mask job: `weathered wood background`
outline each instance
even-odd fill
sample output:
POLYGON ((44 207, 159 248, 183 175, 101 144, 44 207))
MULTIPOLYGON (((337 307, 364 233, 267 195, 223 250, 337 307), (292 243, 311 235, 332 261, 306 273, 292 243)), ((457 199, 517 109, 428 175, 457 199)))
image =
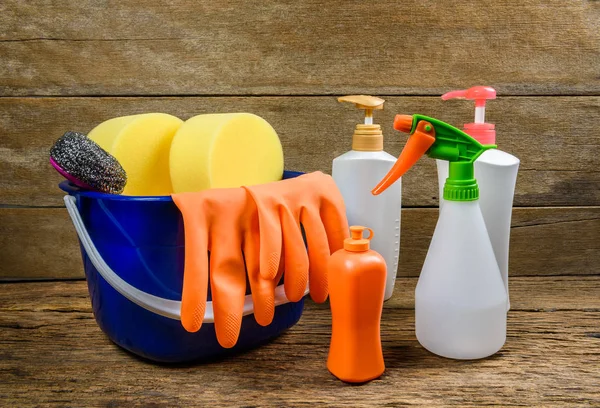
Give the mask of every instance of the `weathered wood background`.
MULTIPOLYGON (((331 159, 349 149, 354 124, 360 120, 360 113, 337 103, 335 96, 353 93, 370 93, 387 99, 385 111, 376 113, 376 121, 385 126, 386 150, 397 155, 407 138, 391 129, 394 113, 425 113, 459 125, 472 119, 473 104, 459 101, 442 102, 438 96, 445 91, 481 84, 493 85, 501 96, 488 104, 488 119, 497 125, 499 146, 522 159, 515 198, 510 273, 515 276, 600 274, 600 1, 392 1, 217 1, 36 1, 4 0, 0 7, 0 279, 82 278, 82 268, 76 239, 56 185, 60 179, 47 162, 49 147, 67 129, 86 131, 113 116, 152 111, 168 112, 185 119, 199 113, 247 111, 263 116, 276 128, 284 144, 287 169, 331 171, 331 159)), ((435 223, 437 196, 434 162, 423 159, 404 179, 401 276, 417 276, 435 223)))
POLYGON ((289 406, 325 404, 331 406, 600 406, 600 169, 600 1, 584 0, 351 1, 345 0, 212 1, 194 0, 1 0, 0 5, 0 281, 25 281, 0 284, 0 406, 289 406), (414 286, 437 219, 437 185, 434 162, 424 159, 404 177, 400 275, 393 299, 384 304, 381 333, 387 373, 364 387, 344 386, 325 369, 331 322, 327 306, 308 302, 301 322, 270 344, 232 358, 202 365, 157 366, 135 358, 111 343, 94 322, 85 282, 64 282, 83 277, 79 248, 57 184, 61 179, 48 164, 49 146, 67 130, 86 131, 114 116, 146 112, 167 112, 185 119, 200 113, 250 111, 266 118, 281 136, 287 169, 330 172, 332 159, 350 148, 352 131, 361 114, 335 101, 337 96, 361 92, 386 98, 386 110, 376 113, 376 121, 384 126, 385 149, 397 156, 407 137, 391 130, 395 113, 424 113, 460 126, 473 118, 473 104, 460 101, 442 102, 439 96, 445 91, 488 84, 498 89, 499 100, 489 102, 487 118, 497 126, 499 147, 521 158, 513 216, 510 263, 512 308, 508 316, 508 342, 493 358, 466 362, 438 358, 419 346, 414 334, 414 286))

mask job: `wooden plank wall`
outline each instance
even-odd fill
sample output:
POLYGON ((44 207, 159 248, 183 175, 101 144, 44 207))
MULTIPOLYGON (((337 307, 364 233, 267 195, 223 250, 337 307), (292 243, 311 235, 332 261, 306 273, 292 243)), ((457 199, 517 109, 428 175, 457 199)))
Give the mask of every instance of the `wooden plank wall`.
MULTIPOLYGON (((500 98, 488 104, 488 120, 497 124, 499 146, 522 159, 515 199, 511 248, 511 274, 523 276, 600 274, 600 1, 450 1, 276 1, 95 1, 61 2, 4 0, 0 5, 0 279, 78 278, 83 275, 77 243, 56 185, 60 180, 47 163, 48 150, 55 139, 68 129, 88 131, 97 124, 114 116, 153 111, 167 112, 185 119, 199 113, 247 111, 263 116, 276 128, 284 145, 287 169, 330 171, 332 158, 349 149, 353 125, 360 120, 359 113, 337 103, 335 96, 363 92, 386 98, 386 110, 376 113, 376 121, 384 125, 386 151, 397 155, 407 138, 390 129, 394 113, 424 113, 459 125, 472 119, 472 104, 458 101, 441 102, 440 93, 483 83, 497 88, 500 98)), ((404 177, 401 276, 417 276, 436 221, 437 188, 433 161, 424 160, 404 177)))

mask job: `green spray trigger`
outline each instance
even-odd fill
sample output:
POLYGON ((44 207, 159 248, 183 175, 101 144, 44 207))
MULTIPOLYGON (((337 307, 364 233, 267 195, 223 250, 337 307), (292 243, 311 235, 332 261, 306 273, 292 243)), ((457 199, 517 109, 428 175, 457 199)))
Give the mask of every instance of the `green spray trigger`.
POLYGON ((411 135, 395 165, 379 184, 371 191, 375 195, 379 195, 413 166, 424 153, 433 158, 449 161, 449 175, 444 187, 444 199, 454 201, 471 201, 479 198, 479 190, 474 175, 474 161, 485 151, 492 148, 496 148, 496 145, 483 145, 469 135, 457 128, 437 119, 418 114, 413 115, 396 115, 394 122, 394 129, 411 134, 411 135))

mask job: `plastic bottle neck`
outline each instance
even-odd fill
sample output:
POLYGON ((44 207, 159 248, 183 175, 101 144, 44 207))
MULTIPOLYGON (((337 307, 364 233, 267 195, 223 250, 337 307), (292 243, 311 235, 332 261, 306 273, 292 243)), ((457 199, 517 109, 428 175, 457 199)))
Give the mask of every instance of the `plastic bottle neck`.
POLYGON ((471 136, 483 145, 496 144, 496 136, 495 125, 491 123, 466 123, 463 128, 464 132, 471 136))
POLYGON ((479 188, 476 180, 474 176, 474 167, 472 163, 466 162, 449 162, 449 175, 445 182, 443 196, 444 199, 450 201, 471 201, 478 200, 479 196, 479 188))
POLYGON ((352 141, 352 150, 359 151, 383 151, 383 136, 380 125, 374 124, 357 124, 354 133, 352 141))
POLYGON ((350 229, 351 237, 344 240, 344 249, 349 252, 367 252, 370 248, 370 241, 373 237, 373 230, 367 227, 361 226, 351 226, 350 229), (367 238, 363 238, 363 233, 365 230, 369 231, 369 235, 367 238))

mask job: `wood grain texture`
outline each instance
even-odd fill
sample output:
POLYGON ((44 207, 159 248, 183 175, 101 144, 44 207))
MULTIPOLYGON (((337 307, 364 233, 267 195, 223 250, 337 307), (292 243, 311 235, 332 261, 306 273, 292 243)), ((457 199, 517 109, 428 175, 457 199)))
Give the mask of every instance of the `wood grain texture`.
MULTIPOLYGON (((61 191, 55 186, 61 179, 48 163, 48 152, 55 140, 67 130, 88 131, 103 121, 117 116, 145 112, 166 112, 185 119, 200 113, 248 111, 260 115, 272 124, 281 137, 287 169, 330 172, 332 159, 351 148, 351 139, 355 124, 362 120, 360 112, 346 104, 339 104, 334 97, 258 97, 92 98, 0 98, 0 204, 37 206, 62 205, 61 191)), ((600 126, 600 97, 504 97, 488 103, 488 120, 497 126, 499 147, 522 159, 514 200, 517 206, 600 205, 600 137, 597 130, 600 126)), ((459 125, 472 120, 473 108, 471 103, 460 101, 443 102, 439 97, 386 97, 387 103, 384 111, 374 113, 376 121, 384 127, 385 150, 397 156, 408 137, 392 129, 393 118, 396 113, 423 113, 459 125)), ((419 206, 438 206, 437 177, 434 160, 423 158, 403 179, 403 205, 408 207, 419 206)))
POLYGON ((14 209, 0 208, 0 279, 34 279, 38 278, 55 279, 83 278, 83 267, 76 232, 65 208, 48 208, 14 209))
POLYGON ((267 345, 231 358, 204 364, 156 365, 138 359, 110 343, 93 320, 85 282, 61 283, 0 284, 0 404, 7 406, 67 405, 72 406, 313 406, 319 404, 336 407, 397 406, 548 406, 598 406, 600 402, 600 336, 598 322, 600 315, 600 277, 514 278, 511 296, 514 308, 509 312, 507 342, 501 351, 491 358, 475 361, 458 361, 441 358, 425 351, 414 336, 414 312, 411 301, 416 279, 400 279, 392 301, 385 304, 382 320, 382 340, 386 371, 381 378, 362 386, 346 386, 328 373, 325 365, 330 334, 330 314, 328 305, 316 305, 308 300, 302 319, 298 324, 267 345))
MULTIPOLYGON (((600 207, 575 208, 516 208, 513 213, 511 240, 510 267, 510 276, 563 275, 600 275, 600 207)), ((74 229, 65 208, 11 209, 0 209, 0 279, 45 279, 83 278, 82 263, 74 229)), ((425 258, 437 218, 438 209, 404 209, 402 213, 402 228, 400 258, 398 276, 418 276, 425 258)))
POLYGON ((534 95, 599 95, 600 4, 596 1, 530 0, 448 2, 415 0, 399 2, 388 0, 367 3, 336 0, 327 2, 327 8, 318 0, 302 1, 246 2, 238 0, 220 2, 96 1, 60 2, 5 0, 0 6, 0 95, 169 95, 347 94, 351 93, 435 95, 471 83, 484 83, 495 87, 503 94, 534 95))

